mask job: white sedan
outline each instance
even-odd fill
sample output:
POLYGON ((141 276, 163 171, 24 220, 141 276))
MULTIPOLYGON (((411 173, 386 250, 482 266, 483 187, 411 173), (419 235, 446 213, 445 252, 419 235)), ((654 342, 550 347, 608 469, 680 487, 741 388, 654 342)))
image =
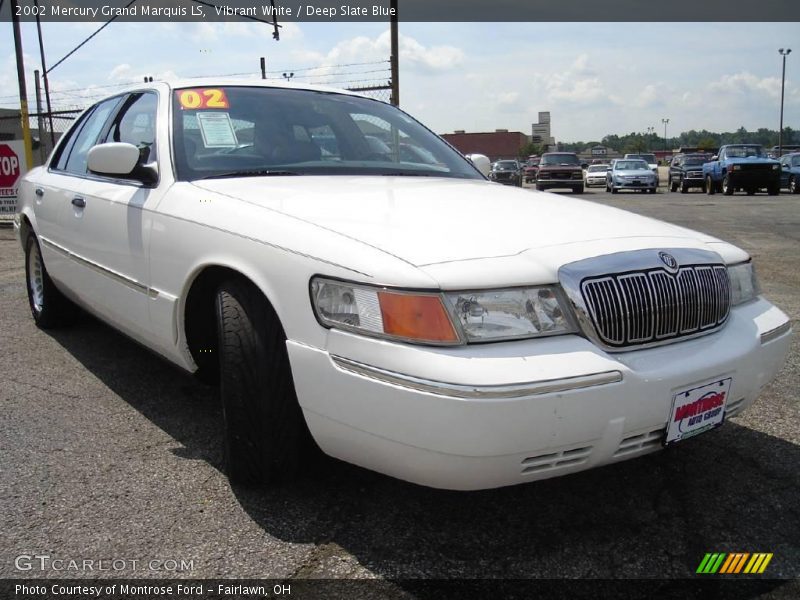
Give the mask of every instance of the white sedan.
POLYGON ((26 256, 27 287, 33 319, 43 329, 62 325, 79 305, 177 365, 219 386, 223 406, 226 465, 231 480, 259 484, 291 477, 314 442, 329 455, 409 481, 440 488, 479 489, 528 482, 640 456, 714 428, 752 404, 783 363, 791 341, 788 316, 761 296, 747 252, 707 235, 582 200, 493 185, 471 163, 410 116, 390 105, 338 90, 248 81, 217 80, 174 84, 151 83, 100 101, 85 112, 62 138, 45 166, 31 170, 22 182, 16 228, 26 256))

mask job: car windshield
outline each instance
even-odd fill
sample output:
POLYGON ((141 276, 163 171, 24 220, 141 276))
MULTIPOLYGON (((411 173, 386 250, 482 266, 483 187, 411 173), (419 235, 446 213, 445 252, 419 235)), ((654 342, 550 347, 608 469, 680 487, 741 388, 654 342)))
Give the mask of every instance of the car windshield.
POLYGON ((498 161, 495 165, 495 169, 499 170, 502 169, 516 169, 519 167, 515 161, 498 161))
POLYGON ((800 156, 796 156, 792 158, 792 166, 800 166, 800 156))
POLYGON ((703 156, 699 156, 695 157, 686 157, 684 160, 684 166, 700 166, 706 162, 709 162, 707 158, 703 156))
POLYGON ((550 154, 542 157, 541 161, 541 165, 545 166, 548 165, 580 165, 577 156, 572 154, 550 154))
POLYGON ((481 179, 482 175, 467 160, 425 127, 395 107, 378 101, 350 95, 307 90, 241 86, 176 89, 173 98, 173 140, 178 180, 193 180, 211 177, 286 175, 394 175, 481 179))
POLYGON ((608 166, 606 165, 592 165, 588 167, 588 172, 604 172, 608 170, 608 166))
POLYGON ((627 156, 624 158, 631 159, 640 159, 644 161, 649 164, 656 164, 657 161, 654 154, 632 154, 627 156))
POLYGON ((615 170, 648 170, 648 165, 645 161, 641 160, 622 160, 616 162, 614 166, 615 170))
POLYGON ((726 150, 726 154, 728 158, 740 158, 755 157, 766 158, 766 154, 761 146, 753 145, 744 145, 742 146, 729 146, 726 150))

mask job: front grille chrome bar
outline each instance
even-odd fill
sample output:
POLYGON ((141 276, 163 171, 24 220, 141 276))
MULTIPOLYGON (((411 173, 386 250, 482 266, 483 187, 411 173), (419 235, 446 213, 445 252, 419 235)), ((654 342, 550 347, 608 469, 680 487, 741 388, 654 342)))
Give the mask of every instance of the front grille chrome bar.
POLYGON ((559 277, 586 335, 608 350, 619 351, 662 344, 715 331, 727 321, 730 309, 730 284, 727 269, 718 255, 709 251, 690 249, 670 249, 665 251, 677 258, 678 267, 670 269, 659 258, 660 249, 619 253, 571 263, 559 269, 559 277))

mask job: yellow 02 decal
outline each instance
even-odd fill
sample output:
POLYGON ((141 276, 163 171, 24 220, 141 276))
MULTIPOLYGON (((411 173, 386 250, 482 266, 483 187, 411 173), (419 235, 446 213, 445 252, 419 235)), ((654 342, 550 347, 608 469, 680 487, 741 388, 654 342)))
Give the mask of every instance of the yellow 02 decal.
POLYGON ((178 99, 183 109, 225 109, 229 108, 229 103, 224 90, 217 88, 201 88, 199 89, 188 89, 178 91, 178 99))

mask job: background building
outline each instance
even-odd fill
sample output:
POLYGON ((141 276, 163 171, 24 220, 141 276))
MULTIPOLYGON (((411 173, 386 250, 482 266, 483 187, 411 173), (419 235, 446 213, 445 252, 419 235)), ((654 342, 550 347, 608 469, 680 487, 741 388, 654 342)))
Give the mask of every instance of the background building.
POLYGON ((467 133, 463 130, 458 130, 453 133, 440 135, 463 154, 478 153, 486 155, 492 161, 503 159, 517 159, 520 155, 520 150, 530 142, 530 138, 522 132, 513 132, 503 129, 498 129, 494 132, 467 133))
POLYGON ((532 125, 532 131, 531 142, 543 145, 546 151, 549 150, 556 150, 556 144, 555 139, 551 134, 551 121, 549 111, 538 112, 538 122, 533 124, 532 125))

